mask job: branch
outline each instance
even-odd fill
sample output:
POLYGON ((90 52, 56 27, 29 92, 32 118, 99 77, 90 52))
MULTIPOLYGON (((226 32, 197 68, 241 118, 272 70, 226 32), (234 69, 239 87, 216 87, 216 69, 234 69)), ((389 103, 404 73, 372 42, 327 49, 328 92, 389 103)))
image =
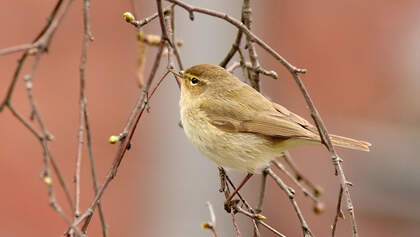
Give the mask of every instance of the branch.
POLYGON ((224 13, 201 8, 197 8, 183 2, 176 0, 166 0, 181 7, 188 11, 190 15, 190 19, 194 19, 194 12, 198 12, 204 14, 212 16, 225 20, 241 30, 248 36, 250 40, 258 44, 288 69, 288 70, 292 75, 303 95, 308 106, 321 138, 321 140, 328 150, 336 170, 336 173, 339 177, 340 183, 346 198, 347 210, 351 217, 353 237, 357 237, 358 233, 353 204, 352 203, 350 193, 347 185, 349 183, 346 178, 340 162, 342 161, 338 156, 333 147, 330 138, 323 122, 309 95, 298 74, 307 72, 306 70, 297 68, 291 64, 279 54, 257 36, 249 30, 247 28, 244 24, 224 13))
POLYGON ((295 200, 295 194, 294 190, 287 186, 271 169, 272 168, 267 168, 266 171, 286 194, 289 198, 290 201, 296 212, 300 222, 303 231, 304 237, 310 236, 314 236, 313 235, 302 214, 295 200))
POLYGON ((215 216, 213 208, 210 202, 208 202, 206 203, 209 209, 211 220, 210 222, 204 222, 203 224, 203 228, 211 230, 214 236, 214 237, 218 237, 218 234, 216 230, 216 216, 215 216))
POLYGON ((306 188, 304 188, 300 182, 292 176, 288 170, 286 170, 284 166, 280 163, 276 161, 272 161, 273 164, 285 174, 286 174, 287 177, 292 180, 292 182, 296 184, 301 190, 304 194, 306 196, 310 198, 316 204, 320 202, 312 193, 308 192, 306 188))
POLYGON ((2 55, 6 55, 12 53, 18 52, 21 51, 25 51, 34 48, 38 47, 39 46, 35 43, 31 43, 33 44, 25 44, 14 46, 8 48, 2 49, 0 49, 0 56, 2 55))
MULTIPOLYGON (((275 71, 271 70, 270 71, 263 68, 259 67, 255 69, 252 67, 251 63, 246 62, 243 66, 250 70, 253 70, 266 76, 268 76, 274 79, 278 79, 278 75, 275 71)), ((241 63, 242 62, 233 62, 231 66, 226 69, 228 71, 232 73, 235 69, 242 66, 241 63)))
POLYGON ((351 217, 352 229, 353 237, 358 237, 358 230, 353 206, 348 185, 349 183, 346 178, 343 169, 341 165, 342 160, 340 159, 332 145, 331 141, 325 126, 321 118, 310 97, 306 88, 297 73, 292 73, 293 77, 294 78, 306 101, 310 111, 313 119, 315 123, 321 138, 322 143, 325 145, 329 152, 334 166, 336 170, 336 175, 339 176, 340 184, 346 198, 347 210, 351 217))
POLYGON ((341 186, 340 187, 338 198, 337 204, 336 213, 332 227, 331 233, 333 237, 335 236, 335 232, 338 220, 339 217, 344 218, 344 216, 342 212, 341 207, 342 198, 343 190, 341 186))
MULTIPOLYGON (((93 37, 91 33, 90 26, 90 0, 83 0, 83 11, 84 35, 82 45, 82 49, 80 65, 80 112, 79 110, 80 115, 78 141, 78 156, 76 164, 76 184, 76 200, 80 199, 79 198, 80 192, 80 171, 81 153, 83 142, 83 133, 86 129, 87 145, 89 153, 89 157, 92 179, 94 193, 97 194, 98 188, 95 165, 94 161, 92 144, 90 130, 87 107, 87 98, 85 86, 86 82, 86 72, 87 52, 89 44, 89 41, 93 41, 93 37)), ((108 235, 107 225, 105 219, 102 206, 100 202, 96 205, 98 206, 99 214, 100 219, 102 228, 103 236, 107 237, 108 235)), ((90 221, 92 216, 89 216, 85 223, 87 223, 81 231, 85 234, 87 231, 87 226, 90 221)), ((76 205, 77 208, 75 214, 76 219, 79 215, 78 205, 76 205)))
MULTIPOLYGON (((53 137, 46 129, 35 104, 32 93, 32 77, 36 69, 42 53, 46 52, 57 28, 66 14, 73 0, 58 0, 48 19, 47 23, 41 31, 36 37, 32 44, 38 50, 30 52, 30 48, 27 48, 25 52, 18 61, 18 64, 7 92, 6 96, 0 105, 0 112, 6 107, 8 107, 16 118, 24 124, 24 126, 34 134, 40 142, 43 150, 44 170, 43 168, 42 177, 43 181, 47 184, 50 205, 60 214, 67 223, 69 223, 69 219, 63 213, 61 208, 56 201, 49 166, 50 162, 68 201, 69 204, 72 210, 76 210, 68 188, 61 173, 56 164, 49 150, 48 142, 53 137), (36 55, 29 73, 24 76, 25 84, 31 109, 31 118, 35 118, 41 128, 41 132, 38 132, 24 120, 14 108, 11 101, 17 80, 19 76, 24 63, 26 60, 33 52, 36 55)), ((76 233, 81 233, 73 224, 71 228, 75 229, 76 233)))
POLYGON ((183 2, 176 0, 167 0, 167 1, 175 4, 183 8, 188 11, 190 15, 190 19, 194 20, 194 12, 198 12, 204 14, 216 17, 224 20, 230 23, 239 29, 248 36, 251 40, 259 45, 263 48, 275 58, 282 64, 292 73, 305 73, 307 69, 300 69, 296 67, 291 64, 284 58, 273 49, 266 43, 253 33, 242 23, 236 19, 231 17, 224 13, 207 9, 201 8, 197 8, 183 2))
POLYGON ((289 152, 285 151, 287 152, 283 152, 282 157, 294 173, 296 180, 301 181, 305 184, 310 188, 311 188, 313 193, 315 197, 319 197, 323 192, 322 188, 317 185, 314 184, 307 178, 298 170, 296 165, 293 160, 289 152))
MULTIPOLYGON (((137 127, 139 121, 146 107, 146 103, 145 102, 149 99, 148 94, 151 85, 160 63, 163 49, 163 43, 159 48, 149 77, 144 88, 141 93, 137 101, 137 103, 130 116, 127 123, 124 128, 119 137, 120 145, 118 150, 115 156, 112 167, 108 171, 105 180, 99 189, 93 200, 91 202, 89 206, 83 214, 72 223, 76 226, 87 218, 92 215, 94 211, 96 206, 110 182, 114 179, 117 173, 119 165, 124 157, 125 153, 130 145, 131 140, 137 127)), ((168 70, 163 76, 161 80, 167 76, 168 70)), ((153 95, 154 90, 153 89, 151 96, 153 95)), ((82 229, 85 229, 84 225, 82 229)))
MULTIPOLYGON (((246 47, 248 48, 248 52, 252 67, 251 66, 252 70, 249 74, 250 75, 249 79, 252 87, 253 87, 257 90, 260 91, 260 84, 259 71, 260 65, 258 59, 257 53, 252 40, 250 36, 248 35, 247 34, 246 40, 247 42, 246 47)), ((243 22, 248 29, 251 30, 252 17, 251 13, 252 11, 250 7, 250 0, 244 0, 243 5, 242 16, 243 14, 243 22)))
POLYGON ((173 45, 169 37, 168 38, 167 28, 165 25, 164 17, 164 13, 162 9, 162 0, 156 0, 158 13, 160 25, 161 27, 160 26, 162 33, 162 39, 163 41, 167 41, 170 47, 173 47, 173 45))
POLYGON ((263 221, 262 220, 266 218, 258 214, 254 214, 247 211, 237 206, 235 206, 235 210, 240 213, 245 215, 257 221, 257 223, 261 224, 262 225, 275 234, 281 237, 286 237, 286 236, 282 234, 269 225, 263 221))

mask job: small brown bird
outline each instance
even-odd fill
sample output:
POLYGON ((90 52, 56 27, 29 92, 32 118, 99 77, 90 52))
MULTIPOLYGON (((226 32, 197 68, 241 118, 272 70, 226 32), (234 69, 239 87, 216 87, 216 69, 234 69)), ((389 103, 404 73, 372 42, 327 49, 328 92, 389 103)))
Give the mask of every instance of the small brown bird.
MULTIPOLYGON (((270 101, 257 91, 231 74, 223 68, 216 65, 202 64, 191 67, 177 76, 181 78, 181 97, 180 101, 181 113, 181 120, 186 134, 199 151, 218 165, 225 168, 230 168, 251 173, 258 173, 264 168, 282 152, 298 145, 311 144, 321 144, 320 137, 316 128, 303 118, 291 112, 282 106, 270 101)), ((370 143, 340 136, 330 135, 333 145, 356 150, 369 151, 370 143)))
MULTIPOLYGON (((291 112, 282 106, 270 101, 257 91, 231 74, 223 68, 216 65, 202 64, 191 67, 184 72, 175 73, 181 80, 181 97, 180 101, 182 125, 187 136, 199 151, 219 166, 248 172, 247 177, 227 201, 228 202, 239 189, 254 173, 258 173, 284 151, 296 146, 308 144, 321 144, 320 137, 316 128, 303 118, 291 112)), ((368 151, 371 144, 367 142, 334 135, 330 135, 333 145, 357 150, 368 151)))

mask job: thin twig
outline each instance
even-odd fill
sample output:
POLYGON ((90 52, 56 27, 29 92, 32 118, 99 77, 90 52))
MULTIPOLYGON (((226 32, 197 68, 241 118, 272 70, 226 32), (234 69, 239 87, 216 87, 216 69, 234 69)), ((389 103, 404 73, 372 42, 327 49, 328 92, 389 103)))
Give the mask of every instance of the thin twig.
MULTIPOLYGON (((255 69, 257 72, 263 74, 263 75, 268 76, 274 79, 278 79, 278 75, 275 71, 271 70, 267 70, 263 68, 259 67, 260 68, 255 69)), ((234 61, 226 70, 232 73, 237 68, 242 66, 240 62, 234 61)), ((251 64, 251 63, 248 62, 243 65, 248 69, 253 70, 254 70, 254 69, 251 64)))
POLYGON ((234 207, 236 211, 249 217, 256 220, 257 222, 265 227, 269 230, 276 234, 277 235, 281 237, 285 237, 286 236, 282 234, 272 227, 263 221, 259 220, 260 216, 261 215, 255 214, 254 214, 243 209, 237 206, 234 207))
POLYGON ((232 212, 231 213, 233 226, 237 237, 242 237, 238 224, 236 218, 236 214, 232 212))
MULTIPOLYGON (((80 65, 80 120, 78 141, 78 154, 76 174, 80 176, 80 171, 81 151, 83 143, 83 133, 86 128, 87 145, 89 154, 89 156, 93 186, 94 193, 96 194, 98 190, 98 186, 94 161, 93 152, 88 115, 87 104, 87 99, 85 86, 86 82, 86 73, 87 51, 89 45, 89 41, 93 41, 93 37, 90 28, 90 16, 89 12, 90 6, 90 0, 84 0, 83 4, 84 37, 83 37, 81 58, 80 65)), ((107 227, 104 215, 102 206, 100 202, 98 202, 98 210, 100 218, 102 228, 103 236, 107 237, 108 235, 107 227)), ((82 231, 84 234, 86 233, 88 224, 90 220, 90 216, 83 227, 82 231)), ((78 187, 77 192, 76 201, 80 196, 80 187, 78 187)), ((80 177, 76 177, 78 181, 78 186, 80 185, 80 177)), ((79 214, 78 208, 75 216, 77 218, 79 214)))
POLYGON ((266 183, 267 177, 267 173, 265 169, 264 170, 262 174, 261 185, 261 187, 259 195, 257 207, 255 211, 257 212, 255 213, 261 213, 264 199, 265 193, 266 183))
MULTIPOLYGON (((254 213, 255 212, 249 204, 243 197, 240 193, 239 190, 236 194, 248 210, 254 213)), ((226 179, 230 185, 231 185, 233 190, 236 190, 237 189, 235 185, 233 183, 228 175, 226 173, 226 179)), ((226 197, 226 198, 230 197, 230 195, 226 197)))
POLYGON ((336 213, 332 227, 332 233, 331 231, 332 237, 336 236, 335 235, 335 232, 338 221, 338 218, 341 217, 343 218, 344 216, 342 212, 341 207, 342 198, 343 190, 341 186, 340 187, 338 198, 337 204, 336 213))
POLYGON ((210 202, 206 202, 207 205, 210 213, 210 218, 211 218, 210 222, 207 222, 203 223, 203 227, 211 230, 214 236, 214 237, 218 237, 218 234, 216 228, 216 216, 215 216, 213 208, 210 202))
POLYGON ((232 58, 235 54, 239 48, 242 37, 242 31, 239 29, 238 29, 235 40, 230 50, 223 60, 219 64, 219 66, 226 68, 227 65, 232 58))
MULTIPOLYGON (((260 65, 254 44, 250 36, 248 35, 247 34, 246 41, 247 42, 246 47, 248 48, 248 52, 252 67, 251 67, 249 75, 250 75, 249 79, 252 87, 259 91, 260 91, 260 80, 259 76, 260 70, 259 72, 260 65)), ((244 25, 250 30, 251 30, 252 17, 252 11, 250 5, 250 0, 244 0, 243 3, 242 13, 243 17, 242 17, 244 25)))
MULTIPOLYGON (((175 42, 175 4, 172 4, 171 7, 171 17, 170 22, 171 22, 170 26, 171 28, 171 32, 170 37, 172 42, 175 42)), ((173 49, 174 54, 176 58, 178 65, 178 66, 180 70, 184 70, 183 64, 178 49, 178 45, 175 43, 173 49)))
POLYGON ((39 46, 35 43, 31 43, 33 44, 24 44, 10 47, 2 49, 0 49, 0 56, 3 55, 5 55, 21 51, 25 51, 30 49, 38 47, 39 46))
POLYGON ((274 161, 271 162, 290 179, 294 183, 299 187, 304 194, 306 196, 310 198, 314 203, 318 203, 320 202, 318 198, 317 198, 304 187, 302 185, 290 172, 279 162, 274 160, 274 161))
POLYGON ((50 151, 48 145, 48 137, 51 136, 47 130, 43 121, 38 111, 34 98, 32 89, 33 85, 32 82, 32 78, 36 70, 41 57, 42 51, 38 51, 35 56, 29 73, 24 76, 26 90, 31 109, 31 113, 37 122, 41 129, 42 133, 40 140, 43 150, 43 155, 44 167, 41 176, 42 180, 47 184, 48 191, 49 201, 50 206, 65 220, 76 233, 80 234, 81 232, 76 227, 76 226, 71 224, 70 220, 63 212, 61 206, 57 202, 55 196, 54 187, 52 181, 50 170, 50 161, 54 158, 50 155, 50 151))
POLYGON ((222 12, 215 11, 207 9, 194 7, 193 6, 177 0, 167 0, 167 1, 175 4, 183 8, 188 11, 190 15, 190 19, 194 17, 194 12, 198 12, 204 14, 216 17, 224 20, 230 23, 239 29, 248 36, 249 36, 251 40, 259 45, 263 48, 287 68, 290 72, 295 73, 305 73, 307 69, 301 69, 294 66, 290 63, 273 49, 266 43, 257 36, 252 32, 242 23, 236 19, 222 12))
MULTIPOLYGON (((46 51, 57 28, 66 14, 73 0, 58 0, 48 19, 47 23, 33 41, 32 45, 38 49, 35 52, 35 58, 29 73, 24 77, 29 101, 31 106, 31 113, 36 119, 41 128, 41 132, 37 132, 27 121, 23 119, 14 108, 11 101, 15 86, 24 63, 30 54, 28 47, 25 52, 18 61, 16 69, 6 95, 0 106, 0 113, 6 105, 16 118, 23 123, 25 127, 31 131, 39 140, 43 149, 44 167, 42 177, 44 181, 48 186, 48 193, 50 205, 66 220, 69 220, 64 215, 61 208, 56 201, 49 169, 49 160, 56 174, 70 206, 73 211, 75 208, 69 190, 49 150, 48 141, 51 140, 51 134, 46 129, 37 111, 36 105, 33 100, 32 91, 32 80, 31 80, 40 59, 41 54, 46 51)), ((81 231, 75 231, 79 233, 81 231)), ((74 228, 73 224, 71 227, 74 228)))
POLYGON ((170 47, 173 47, 173 44, 168 36, 167 28, 165 24, 164 15, 164 13, 162 9, 162 0, 156 0, 157 5, 157 9, 159 18, 160 26, 162 33, 161 37, 163 41, 167 41, 170 47))
MULTIPOLYGON (((110 182, 115 178, 119 166, 128 148, 130 143, 139 121, 146 107, 145 103, 149 89, 156 73, 161 60, 162 53, 163 49, 163 43, 159 48, 150 74, 145 86, 142 90, 138 99, 135 107, 131 113, 127 123, 124 128, 120 136, 120 145, 118 150, 115 156, 112 167, 108 171, 105 180, 98 190, 98 191, 94 198, 85 212, 81 214, 79 218, 74 221, 73 225, 77 226, 89 216, 93 214, 96 206, 110 182)), ((165 73, 165 77, 166 75, 169 73, 165 73)))
POLYGON ((32 134, 40 140, 42 139, 42 134, 36 131, 36 129, 28 122, 15 110, 14 106, 10 103, 8 106, 13 115, 29 130, 32 134))
MULTIPOLYGON (((264 200, 265 192, 267 177, 267 171, 264 169, 262 173, 261 185, 261 189, 260 189, 258 201, 257 206, 255 212, 256 213, 258 214, 262 212, 262 208, 264 200)), ((260 224, 254 221, 254 237, 258 237, 260 236, 258 226, 260 224)))
POLYGON ((260 234, 259 227, 259 223, 256 221, 258 220, 252 219, 254 233, 254 237, 258 237, 262 236, 260 234))
POLYGON ((282 153, 282 156, 285 161, 292 170, 295 175, 295 177, 298 181, 302 181, 305 184, 310 188, 311 188, 313 193, 315 197, 319 197, 323 192, 322 188, 314 184, 299 171, 291 156, 289 152, 288 153, 287 151, 282 153))
POLYGON ((295 200, 295 194, 294 190, 287 186, 271 169, 272 168, 267 168, 266 171, 286 194, 295 210, 300 221, 304 236, 313 236, 313 235, 302 214, 302 213, 295 200))
POLYGON ((293 77, 295 80, 305 99, 311 113, 311 117, 312 117, 315 123, 321 138, 322 143, 323 143, 329 152, 331 159, 336 171, 336 175, 339 176, 339 180, 344 193, 345 199, 346 197, 347 210, 351 218, 352 229, 353 237, 358 237, 358 229, 355 216, 354 207, 351 198, 350 192, 348 186, 349 183, 346 178, 341 164, 342 160, 340 158, 337 154, 331 142, 329 135, 317 109, 316 109, 312 100, 309 95, 307 90, 299 76, 296 72, 292 72, 293 77))
POLYGON ((84 140, 83 141, 84 135, 84 131, 85 125, 84 114, 86 103, 85 105, 84 88, 84 73, 83 71, 83 76, 81 75, 80 83, 81 85, 80 111, 79 120, 79 125, 77 139, 77 149, 76 166, 74 178, 75 188, 75 206, 74 217, 76 218, 79 216, 80 212, 79 207, 80 209, 80 175, 82 156, 82 152, 84 140))
MULTIPOLYGON (((172 19, 172 15, 173 13, 169 10, 164 12, 164 19, 165 25, 167 28, 166 30, 168 34, 168 37, 173 38, 172 24, 171 19, 172 19)), ((175 67, 173 60, 174 50, 174 48, 169 46, 168 48, 167 46, 168 52, 168 62, 167 69, 174 69, 175 67)), ((178 83, 178 80, 177 81, 178 83)))

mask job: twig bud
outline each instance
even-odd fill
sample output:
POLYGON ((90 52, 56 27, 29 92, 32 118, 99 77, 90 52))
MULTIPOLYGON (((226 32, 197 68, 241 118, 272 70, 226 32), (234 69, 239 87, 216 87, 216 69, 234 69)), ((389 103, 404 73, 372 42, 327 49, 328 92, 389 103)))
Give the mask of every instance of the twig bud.
POLYGON ((125 12, 124 14, 123 12, 123 16, 124 20, 125 20, 129 23, 133 22, 134 20, 135 22, 135 18, 133 14, 129 12, 125 12))
POLYGON ((255 214, 255 218, 259 220, 265 220, 266 218, 266 217, 260 214, 255 214))
POLYGON ((203 222, 202 224, 202 228, 205 229, 212 229, 213 227, 213 225, 211 223, 207 222, 203 222))
POLYGON ((109 142, 112 144, 114 144, 118 142, 119 141, 119 137, 114 135, 112 135, 111 137, 110 135, 109 142))
POLYGON ((48 185, 51 185, 52 184, 52 180, 51 177, 46 176, 46 177, 43 178, 43 182, 48 185))
POLYGON ((325 209, 325 204, 321 202, 317 202, 317 204, 316 202, 313 208, 314 213, 317 214, 321 214, 325 211, 326 207, 325 209))

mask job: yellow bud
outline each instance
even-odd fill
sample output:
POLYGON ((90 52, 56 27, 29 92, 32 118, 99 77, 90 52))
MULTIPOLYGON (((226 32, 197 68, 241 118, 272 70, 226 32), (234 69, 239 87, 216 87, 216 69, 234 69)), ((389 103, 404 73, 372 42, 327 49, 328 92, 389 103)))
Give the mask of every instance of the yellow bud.
POLYGON ((126 21, 130 23, 134 21, 135 19, 135 18, 133 14, 129 12, 125 12, 123 15, 123 17, 126 21))
POLYGON ((109 142, 112 144, 114 144, 119 141, 119 137, 114 135, 112 135, 111 137, 110 135, 109 142))
POLYGON ((49 177, 47 176, 43 178, 44 183, 48 185, 51 185, 52 183, 52 179, 49 177))
POLYGON ((202 227, 205 229, 211 229, 212 228, 212 224, 211 224, 208 222, 204 222, 203 224, 202 222, 202 227))
POLYGON ((259 220, 265 220, 266 218, 266 217, 260 214, 256 214, 255 217, 259 220))

